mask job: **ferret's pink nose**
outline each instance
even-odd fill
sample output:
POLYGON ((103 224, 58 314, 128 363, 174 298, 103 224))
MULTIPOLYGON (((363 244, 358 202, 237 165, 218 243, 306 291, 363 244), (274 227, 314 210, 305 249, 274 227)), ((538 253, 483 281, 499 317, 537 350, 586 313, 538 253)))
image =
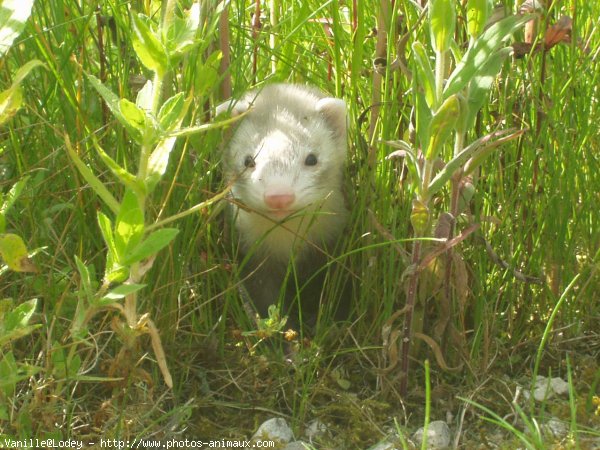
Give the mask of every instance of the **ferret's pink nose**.
POLYGON ((295 200, 295 196, 292 192, 288 194, 265 194, 264 199, 266 205, 270 208, 274 210, 285 210, 293 204, 295 200))

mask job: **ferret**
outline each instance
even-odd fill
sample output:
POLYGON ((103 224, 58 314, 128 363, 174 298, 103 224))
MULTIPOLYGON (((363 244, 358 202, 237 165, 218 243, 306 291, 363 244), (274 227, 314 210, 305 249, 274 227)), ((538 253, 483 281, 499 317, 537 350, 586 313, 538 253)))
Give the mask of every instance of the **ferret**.
POLYGON ((235 233, 243 283, 258 313, 264 317, 270 304, 278 304, 283 297, 283 314, 289 314, 291 324, 314 320, 318 312, 326 270, 325 266, 343 232, 349 216, 343 188, 347 147, 347 129, 346 106, 343 100, 326 96, 318 90, 306 86, 286 84, 274 84, 246 94, 240 100, 227 102, 217 108, 217 114, 228 109, 234 116, 250 110, 236 128, 223 156, 224 175, 230 185, 233 199, 229 211, 235 233))

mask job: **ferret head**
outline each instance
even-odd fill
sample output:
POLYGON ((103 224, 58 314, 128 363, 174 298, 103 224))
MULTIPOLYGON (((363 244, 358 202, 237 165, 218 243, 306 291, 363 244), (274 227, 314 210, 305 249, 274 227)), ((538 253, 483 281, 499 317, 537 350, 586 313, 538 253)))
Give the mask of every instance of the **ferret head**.
POLYGON ((233 184, 232 191, 235 198, 245 204, 248 208, 278 221, 307 208, 338 209, 343 206, 332 207, 336 203, 343 203, 341 196, 344 165, 347 151, 346 138, 346 108, 343 100, 323 97, 319 93, 304 87, 291 85, 271 85, 256 93, 251 93, 233 105, 233 113, 238 114, 253 107, 239 125, 224 156, 226 178, 233 184))

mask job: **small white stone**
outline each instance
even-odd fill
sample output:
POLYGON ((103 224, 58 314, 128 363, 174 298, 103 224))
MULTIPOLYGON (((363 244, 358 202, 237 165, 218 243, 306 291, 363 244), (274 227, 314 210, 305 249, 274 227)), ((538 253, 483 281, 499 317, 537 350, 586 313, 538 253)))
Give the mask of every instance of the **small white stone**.
POLYGON ((552 436, 553 438, 557 439, 561 439, 565 437, 569 431, 569 426, 565 422, 553 417, 549 419, 546 423, 544 427, 552 436))
POLYGON ((533 395, 536 401, 542 401, 551 398, 555 392, 551 389, 550 380, 543 376, 538 376, 535 383, 534 388, 533 395))
POLYGON ((398 448, 394 446, 395 445, 387 441, 382 441, 380 442, 374 446, 369 448, 369 450, 399 450, 398 448))
POLYGON ((281 418, 273 418, 266 421, 262 424, 260 426, 252 438, 253 441, 260 440, 275 440, 281 443, 289 443, 293 438, 293 432, 285 420, 281 418))
MULTIPOLYGON (((427 432, 427 448, 432 450, 435 449, 444 449, 450 445, 450 430, 445 421, 434 421, 429 424, 427 432)), ((417 447, 420 447, 423 441, 424 426, 422 427, 414 433, 413 438, 416 441, 417 447)))
POLYGON ((551 379, 541 376, 537 376, 533 393, 535 400, 540 401, 546 400, 553 397, 555 394, 560 395, 566 395, 569 391, 569 387, 568 383, 559 377, 555 377, 551 379))
POLYGON ((569 391, 569 384, 565 381, 559 377, 556 377, 551 379, 550 384, 553 391, 558 395, 567 395, 569 391))

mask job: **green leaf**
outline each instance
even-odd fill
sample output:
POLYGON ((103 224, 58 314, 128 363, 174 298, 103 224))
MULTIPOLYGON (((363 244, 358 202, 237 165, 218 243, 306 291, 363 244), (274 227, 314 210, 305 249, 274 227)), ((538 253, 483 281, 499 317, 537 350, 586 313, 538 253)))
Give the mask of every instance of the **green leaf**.
POLYGON ((178 127, 181 122, 182 115, 184 114, 184 110, 186 103, 183 93, 179 93, 166 100, 160 109, 158 115, 158 121, 162 132, 168 132, 178 127))
POLYGON ((453 130, 454 130, 460 114, 460 104, 457 96, 453 95, 444 101, 444 102, 433 116, 431 120, 429 133, 430 139, 425 158, 430 161, 434 160, 439 154, 441 148, 447 140, 453 130))
POLYGON ((21 304, 11 310, 6 312, 0 316, 0 348, 7 343, 29 334, 36 329, 41 327, 41 324, 29 325, 29 323, 37 307, 37 299, 32 299, 21 304))
POLYGON ((201 58, 197 58, 196 73, 199 75, 194 78, 194 91, 196 96, 201 98, 208 94, 217 84, 221 76, 219 70, 221 62, 223 56, 221 51, 217 50, 212 53, 204 60, 201 58))
MULTIPOLYGON (((21 83, 31 70, 39 66, 45 66, 39 60, 33 60, 20 67, 16 73, 10 88, 0 93, 0 124, 4 123, 14 116, 21 107, 23 101, 21 83)), ((0 5, 0 16, 2 10, 0 5)))
POLYGON ((166 33, 166 37, 165 41, 168 47, 168 51, 172 64, 194 48, 201 42, 196 36, 200 23, 200 3, 194 2, 185 18, 178 17, 174 17, 170 26, 166 33))
POLYGON ((84 295, 78 293, 78 298, 79 300, 76 306, 76 309, 71 322, 70 329, 71 336, 76 340, 83 341, 88 331, 84 324, 86 321, 86 317, 90 307, 88 303, 83 301, 84 295))
POLYGON ((456 21, 455 0, 430 0, 429 5, 429 12, 430 32, 432 45, 435 51, 441 53, 445 52, 450 48, 450 44, 453 38, 456 21))
POLYGON ((436 175, 429 185, 427 191, 430 198, 436 193, 443 188, 443 187, 462 166, 465 162, 479 146, 479 143, 474 143, 465 148, 442 168, 436 175))
POLYGON ((483 162, 492 152, 496 148, 500 145, 521 136, 527 130, 519 130, 510 129, 499 132, 495 132, 483 137, 478 141, 483 141, 479 148, 475 151, 470 159, 465 163, 464 170, 465 177, 470 174, 483 163, 483 162))
POLYGON ((125 297, 130 294, 134 293, 140 290, 146 286, 145 284, 123 284, 113 289, 99 300, 99 304, 95 306, 102 306, 106 304, 114 303, 114 301, 121 299, 125 297))
POLYGON ((130 126, 136 130, 136 135, 141 136, 143 145, 152 146, 156 142, 157 132, 154 119, 146 113, 143 109, 139 108, 136 104, 126 99, 121 99, 119 102, 119 106, 123 117, 127 121, 130 126))
POLYGON ((110 219, 105 215, 99 211, 97 213, 97 217, 100 230, 108 250, 108 254, 114 256, 116 260, 118 253, 116 247, 114 236, 112 229, 112 223, 110 219))
POLYGON ((68 135, 65 135, 65 145, 68 153, 83 177, 96 193, 115 214, 119 211, 119 205, 117 201, 100 180, 96 177, 88 166, 84 164, 72 147, 68 135))
POLYGON ((81 366, 81 358, 78 354, 74 354, 69 360, 66 356, 63 349, 58 342, 55 342, 51 352, 51 359, 53 368, 52 373, 56 379, 71 378, 76 376, 81 366))
POLYGON ((177 138, 175 137, 169 137, 159 142, 158 144, 151 154, 148 165, 148 175, 146 179, 146 188, 148 192, 152 192, 166 171, 168 165, 169 157, 177 138))
POLYGON ((126 117, 121 110, 121 99, 109 89, 102 84, 97 78, 90 74, 86 74, 87 77, 91 84, 101 96, 113 114, 117 119, 126 129, 132 138, 139 144, 141 144, 143 140, 143 134, 138 127, 131 124, 129 118, 126 117))
POLYGON ((488 0, 467 0, 467 26, 468 32, 472 39, 476 39, 482 32, 487 22, 491 6, 488 0))
POLYGON ((132 264, 148 258, 154 255, 168 245, 175 237, 179 231, 178 229, 169 228, 165 228, 156 231, 151 234, 127 255, 125 256, 124 261, 125 264, 132 264))
POLYGON ((37 329, 43 326, 40 324, 36 324, 34 325, 30 325, 19 328, 0 334, 0 347, 11 341, 15 340, 28 335, 37 329))
POLYGON ((127 277, 129 273, 128 269, 123 267, 120 263, 120 256, 117 250, 114 236, 112 228, 112 223, 109 218, 99 211, 98 212, 98 221, 101 232, 108 249, 107 253, 105 273, 104 278, 109 282, 113 282, 124 281, 127 277))
POLYGON ((67 373, 67 377, 70 378, 74 378, 77 374, 78 373, 81 366, 81 359, 80 355, 76 353, 77 354, 74 354, 69 362, 70 363, 66 365, 67 373))
POLYGON ((26 246, 21 237, 15 234, 0 234, 0 255, 10 269, 19 272, 37 272, 37 269, 28 256, 28 251, 26 246))
POLYGON ((23 30, 30 15, 34 0, 3 0, 0 4, 0 57, 4 55, 12 45, 14 40, 23 30))
POLYGON ((33 69, 41 66, 42 67, 46 68, 45 64, 38 60, 35 59, 28 62, 19 68, 15 74, 12 84, 13 86, 20 85, 22 81, 26 78, 33 69))
POLYGON ((6 122, 14 116, 21 107, 23 101, 22 92, 22 88, 17 85, 6 90, 0 93, 0 125, 6 122))
MULTIPOLYGON (((170 154, 175 144, 177 137, 173 135, 162 139, 157 145, 149 157, 147 177, 145 181, 148 192, 152 192, 166 171, 168 164, 170 154)), ((181 124, 191 102, 191 98, 186 101, 183 98, 183 94, 178 94, 167 101, 159 113, 159 119, 164 127, 171 131, 178 131, 181 124)))
MULTIPOLYGON (((30 177, 28 176, 23 176, 20 180, 16 182, 7 194, 3 196, 2 201, 0 205, 0 215, 5 215, 10 209, 14 204, 21 194, 30 177)), ((5 230, 0 229, 0 233, 5 230)))
POLYGON ((81 289, 87 300, 88 304, 92 302, 94 295, 92 288, 92 280, 87 266, 75 255, 75 260, 78 271, 80 275, 81 285, 81 289))
POLYGON ((132 36, 134 49, 138 57, 144 66, 162 76, 166 71, 168 67, 168 57, 165 48, 159 39, 152 30, 152 22, 148 17, 142 14, 132 14, 133 34, 132 36))
POLYGON ((473 171, 476 166, 471 166, 474 164, 479 164, 484 160, 479 157, 480 154, 484 158, 495 148, 502 144, 523 134, 524 130, 507 129, 509 130, 502 130, 491 133, 475 141, 461 151, 441 169, 430 183, 427 191, 430 198, 437 192, 447 183, 458 170, 463 170, 464 175, 467 175, 473 171))
POLYGON ((417 148, 426 148, 429 142, 429 133, 432 116, 431 110, 427 104, 424 93, 420 92, 417 90, 414 95, 415 103, 414 111, 415 117, 415 128, 417 135, 417 148))
POLYGON ((2 359, 0 361, 0 390, 7 396, 12 396, 17 383, 22 379, 17 375, 19 371, 12 351, 7 352, 9 353, 4 354, 2 359))
POLYGON ((116 283, 125 281, 129 276, 129 272, 130 274, 129 268, 115 263, 111 268, 111 270, 108 270, 108 263, 107 265, 107 269, 105 272, 105 280, 110 283, 116 283))
POLYGON ((102 160, 115 176, 128 188, 132 190, 139 195, 144 195, 146 194, 144 185, 138 181, 137 177, 123 168, 106 153, 99 144, 96 138, 92 134, 92 141, 95 148, 102 160))
POLYGON ((132 102, 124 98, 119 100, 119 108, 123 116, 127 121, 129 125, 137 129, 142 135, 145 134, 147 126, 146 115, 144 111, 137 106, 132 102))
POLYGON ((147 285, 143 284, 136 284, 130 283, 132 284, 124 284, 115 288, 108 293, 104 298, 113 299, 120 299, 126 296, 138 291, 142 289, 147 285))
POLYGON ((470 129, 474 123, 478 112, 486 101, 488 92, 501 69, 507 57, 513 53, 512 47, 505 47, 493 54, 478 71, 469 84, 467 104, 468 102, 468 109, 465 120, 465 130, 470 129))
POLYGON ((425 49, 423 45, 419 42, 415 42, 412 46, 416 69, 417 81, 417 85, 423 88, 428 107, 433 108, 435 103, 435 76, 425 49))
POLYGON ((127 189, 124 196, 119 212, 116 219, 114 236, 116 249, 119 261, 135 247, 140 243, 144 233, 144 213, 137 197, 131 190, 127 189))
POLYGON ((10 331, 27 326, 37 307, 38 299, 32 299, 22 303, 10 311, 9 311, 4 314, 2 328, 5 331, 10 331))
POLYGON ((152 111, 153 91, 153 84, 152 80, 147 80, 143 87, 138 93, 136 97, 136 105, 140 108, 146 111, 152 111))
POLYGON ((494 24, 475 40, 469 48, 448 79, 444 91, 444 98, 447 98, 463 89, 477 74, 485 65, 487 61, 518 28, 532 18, 528 15, 524 16, 516 16, 512 15, 505 18, 494 24))

